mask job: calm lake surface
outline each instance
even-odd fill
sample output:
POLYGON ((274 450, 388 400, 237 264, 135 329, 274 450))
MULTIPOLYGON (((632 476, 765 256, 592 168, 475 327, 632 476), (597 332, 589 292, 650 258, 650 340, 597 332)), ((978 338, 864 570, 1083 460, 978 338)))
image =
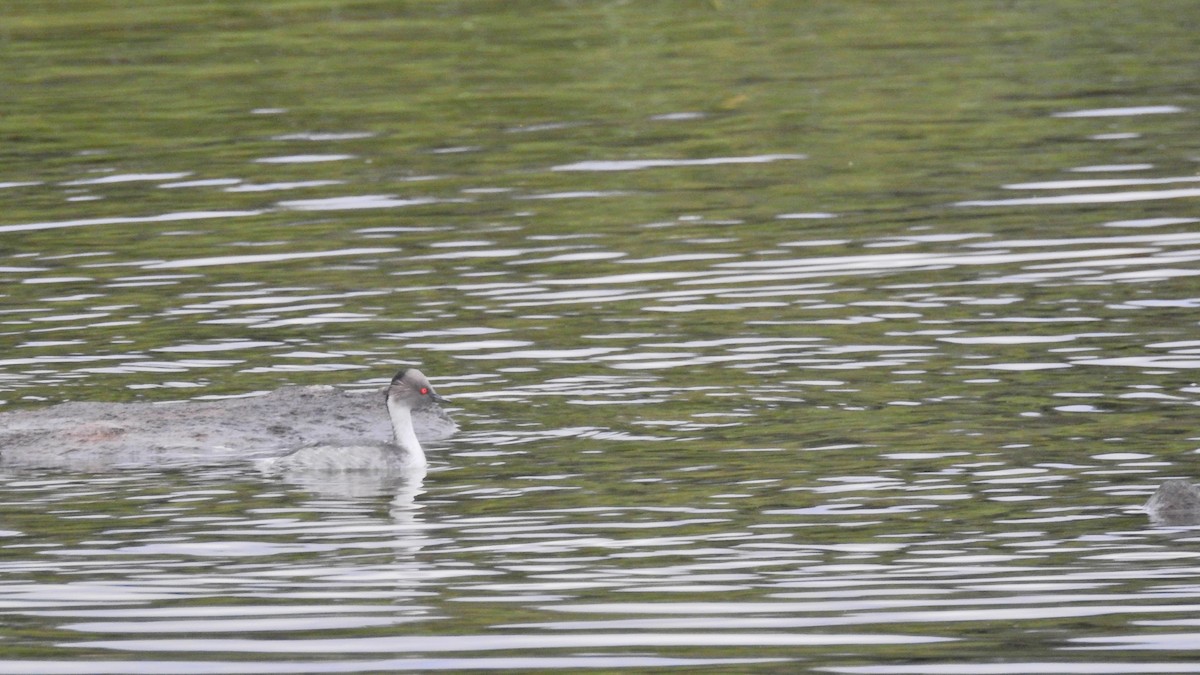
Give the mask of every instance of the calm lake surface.
POLYGON ((401 367, 418 364, 449 399, 461 432, 429 448, 433 466, 422 482, 397 483, 369 475, 278 477, 234 455, 191 463, 42 468, 0 464, 0 673, 301 673, 516 669, 799 671, 864 674, 1182 672, 1200 671, 1200 530, 1155 525, 1139 507, 1165 478, 1200 478, 1200 165, 1200 89, 1196 2, 700 3, 218 2, 10 3, 0 10, 0 412, 23 412, 65 401, 163 402, 251 395, 294 384, 379 388, 401 367))

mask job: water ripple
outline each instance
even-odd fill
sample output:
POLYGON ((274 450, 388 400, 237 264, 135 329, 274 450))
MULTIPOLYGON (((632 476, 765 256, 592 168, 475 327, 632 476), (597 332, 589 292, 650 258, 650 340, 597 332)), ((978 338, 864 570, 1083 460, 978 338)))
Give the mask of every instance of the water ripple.
POLYGON ((730 164, 747 164, 764 163, 785 160, 796 160, 807 159, 806 155, 790 154, 773 154, 741 157, 719 157, 696 159, 660 159, 638 160, 601 160, 585 161, 555 166, 550 169, 558 172, 581 171, 626 171, 652 168, 675 167, 706 166, 730 164))

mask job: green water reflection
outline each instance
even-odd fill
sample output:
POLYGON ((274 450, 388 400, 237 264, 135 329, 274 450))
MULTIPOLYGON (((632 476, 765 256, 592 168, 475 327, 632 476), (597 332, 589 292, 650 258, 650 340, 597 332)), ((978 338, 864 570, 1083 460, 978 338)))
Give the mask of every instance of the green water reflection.
MULTIPOLYGON (((64 400, 162 400, 271 390, 288 383, 378 384, 403 363, 418 363, 459 406, 464 434, 441 450, 414 514, 379 494, 357 500, 269 480, 248 469, 88 476, 6 474, 0 530, 18 532, 0 552, 6 584, 128 581, 139 593, 160 583, 213 590, 144 601, 155 608, 312 603, 337 595, 421 618, 412 627, 314 628, 296 639, 445 636, 526 631, 547 637, 585 630, 562 622, 644 619, 631 604, 669 606, 700 600, 752 607, 743 613, 811 622, 762 628, 746 623, 713 634, 863 632, 955 640, 923 644, 571 645, 536 650, 558 656, 780 657, 819 667, 1044 660, 1100 664, 1073 639, 1188 631, 1136 623, 1138 613, 1038 614, 1063 604, 1147 606, 1172 620, 1172 604, 1195 603, 1189 538, 1154 534, 1134 507, 1163 476, 1195 476, 1195 196, 1187 193, 1118 200, 978 205, 1007 199, 1194 188, 1197 156, 1195 31, 1200 5, 1190 2, 275 2, 8 2, 0 10, 0 410, 9 411, 64 400), (929 610, 951 595, 983 613, 997 596, 1029 614, 991 619, 893 615, 857 626, 821 622, 859 611, 837 603, 773 611, 752 605, 817 599, 825 584, 856 599, 917 598, 929 610), (297 544, 296 552, 204 556, 172 542, 297 544), (1019 188, 1021 184, 1090 179, 1172 179, 1172 184, 1019 188), (1112 598, 1045 597, 1038 589, 1058 581, 1112 598), (400 580, 341 583, 340 572, 400 580), (288 575, 321 598, 289 595, 288 575), (189 489, 226 490, 188 506, 189 489), (298 521, 272 530, 273 515, 298 521)), ((23 613, 4 629, 5 658, 105 659, 150 653, 84 644, 114 636, 23 613)), ((191 647, 235 662, 251 659, 227 644, 196 641, 191 647)), ((407 667, 482 667, 466 649, 461 659, 407 667)), ((397 652, 429 656, 437 645, 411 642, 397 652)), ((192 658, 180 645, 149 657, 192 658)), ((1161 661, 1195 656, 1174 648, 1161 661)))

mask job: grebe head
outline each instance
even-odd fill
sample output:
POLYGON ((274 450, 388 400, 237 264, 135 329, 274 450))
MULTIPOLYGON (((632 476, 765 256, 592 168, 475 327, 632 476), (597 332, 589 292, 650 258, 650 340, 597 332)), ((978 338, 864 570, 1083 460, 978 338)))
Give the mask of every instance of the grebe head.
POLYGON ((386 393, 386 404, 393 429, 395 443, 401 449, 405 464, 416 466, 424 466, 426 462, 424 452, 415 433, 411 412, 415 408, 419 408, 428 405, 432 402, 446 402, 433 389, 427 378, 417 369, 408 369, 398 373, 393 379, 386 393))
POLYGON ((447 399, 437 394, 424 374, 414 368, 409 368, 401 371, 396 374, 386 392, 387 401, 389 408, 397 405, 410 409, 424 407, 431 402, 442 403, 448 403, 447 399))

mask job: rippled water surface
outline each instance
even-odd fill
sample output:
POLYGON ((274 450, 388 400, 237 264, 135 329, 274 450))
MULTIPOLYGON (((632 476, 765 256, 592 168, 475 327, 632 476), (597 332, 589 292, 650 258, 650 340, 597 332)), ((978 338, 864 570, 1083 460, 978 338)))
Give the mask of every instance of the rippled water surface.
POLYGON ((172 463, 99 461, 47 468, 0 450, 0 673, 226 673, 569 668, 868 673, 1193 672, 1200 668, 1200 540, 1195 527, 1154 524, 1139 507, 1165 478, 1198 478, 1200 192, 1194 3, 716 3, 266 3, 120 3, 94 7, 17 5, 4 10, 5 110, 0 126, 0 413, 17 415, 64 401, 181 402, 262 394, 290 384, 379 388, 401 367, 418 364, 452 402, 460 433, 430 445, 432 468, 422 481, 365 474, 273 475, 230 448, 172 463))

